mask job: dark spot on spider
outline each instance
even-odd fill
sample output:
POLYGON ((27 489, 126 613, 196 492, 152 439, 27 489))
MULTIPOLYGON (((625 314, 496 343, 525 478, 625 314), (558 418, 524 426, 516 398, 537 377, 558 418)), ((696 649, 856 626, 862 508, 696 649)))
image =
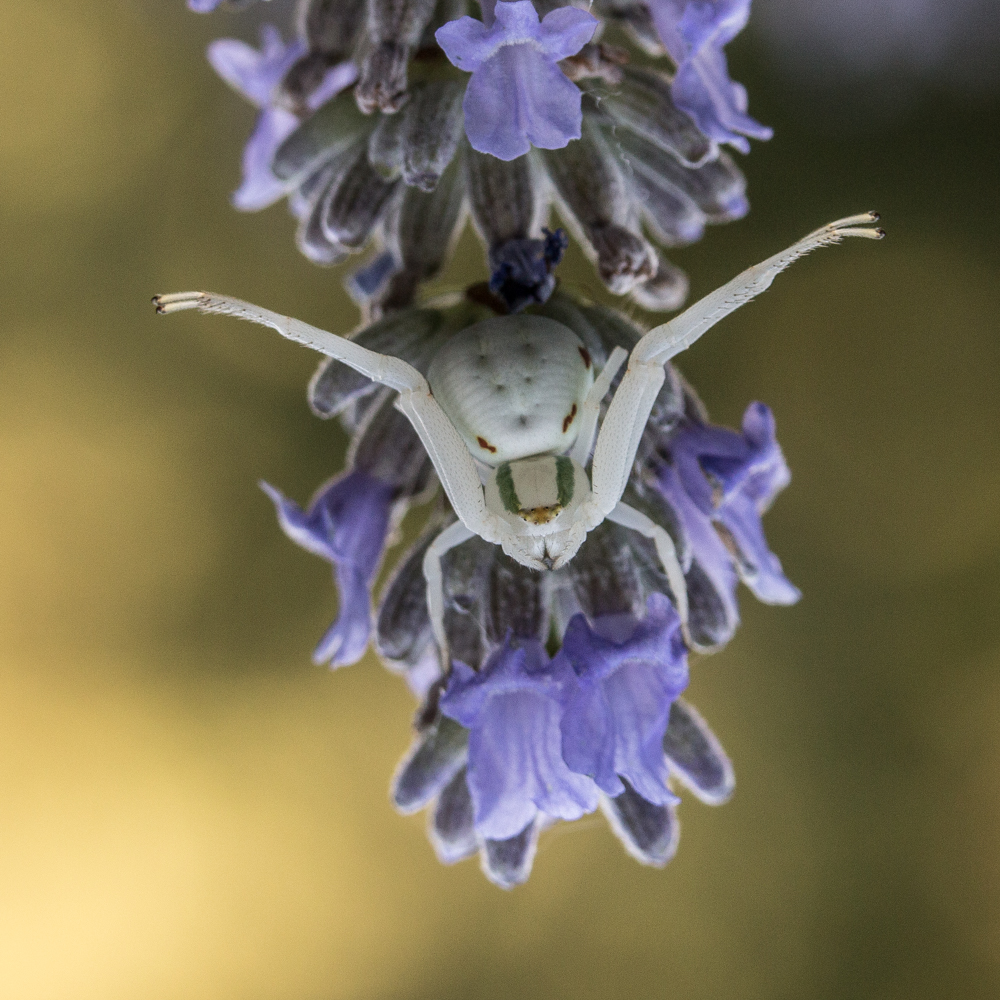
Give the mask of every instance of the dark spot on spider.
POLYGON ((570 412, 564 419, 563 424, 563 433, 565 433, 577 414, 577 404, 574 403, 570 412))
POLYGON ((578 349, 581 356, 587 369, 590 369, 592 362, 591 357, 589 353, 585 347, 580 346, 578 349))
POLYGON ((490 452, 494 454, 497 450, 496 447, 491 445, 486 439, 481 436, 477 436, 477 442, 481 448, 490 452))

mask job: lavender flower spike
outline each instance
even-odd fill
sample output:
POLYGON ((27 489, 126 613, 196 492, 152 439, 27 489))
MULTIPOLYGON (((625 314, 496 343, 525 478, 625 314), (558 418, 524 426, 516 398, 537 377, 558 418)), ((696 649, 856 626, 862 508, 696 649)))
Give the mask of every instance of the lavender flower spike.
POLYGON ((371 585, 384 550, 392 519, 392 506, 397 492, 394 487, 361 470, 354 470, 330 482, 315 497, 306 512, 267 483, 260 485, 275 504, 282 529, 297 544, 333 564, 340 597, 340 614, 316 648, 313 659, 318 665, 328 661, 333 668, 356 663, 365 652, 371 632, 371 585))
POLYGON ((535 640, 513 647, 509 635, 502 646, 493 652, 479 672, 456 661, 445 695, 441 698, 441 712, 469 729, 468 783, 474 809, 474 825, 479 836, 487 840, 506 841, 524 832, 540 815, 574 821, 598 807, 598 789, 588 777, 571 772, 562 758, 560 724, 562 688, 572 672, 567 660, 558 658, 550 662, 541 643, 535 640))
POLYGON ((580 138, 582 123, 581 93, 556 63, 579 52, 592 37, 598 25, 597 18, 571 5, 551 11, 541 22, 531 1, 496 2, 490 27, 466 15, 439 28, 434 36, 450 61, 459 68, 472 73, 463 102, 467 137, 475 150, 509 161, 527 153, 531 146, 549 149, 564 148, 571 140, 580 138))
POLYGON ((765 140, 772 138, 773 131, 747 115, 748 100, 745 88, 730 79, 723 47, 744 28, 749 17, 751 0, 648 0, 656 29, 668 53, 677 65, 677 72, 672 85, 672 95, 677 106, 689 114, 704 134, 717 142, 728 143, 744 153, 749 152, 749 144, 744 136, 765 140))
MULTIPOLYGON (((234 206, 243 211, 254 211, 267 207, 288 193, 287 185, 272 173, 271 166, 276 150, 299 124, 298 116, 276 103, 279 86, 289 70, 307 51, 307 44, 300 39, 285 44, 278 29, 270 24, 261 28, 261 47, 259 51, 237 39, 220 39, 210 44, 207 55, 212 67, 228 84, 261 109, 255 129, 244 150, 242 165, 243 182, 232 197, 234 206)), ((356 79, 357 71, 351 62, 344 62, 328 70, 319 86, 307 99, 308 111, 314 111, 356 79)))
POLYGON ((591 776, 603 792, 613 798, 626 791, 622 778, 645 800, 661 807, 679 801, 667 786, 668 768, 663 746, 672 704, 688 684, 686 649, 680 631, 680 619, 665 595, 654 593, 648 597, 646 618, 638 621, 628 613, 598 617, 592 628, 582 614, 574 616, 568 625, 558 659, 565 658, 572 666, 576 683, 569 686, 561 724, 563 756, 571 770, 591 776))

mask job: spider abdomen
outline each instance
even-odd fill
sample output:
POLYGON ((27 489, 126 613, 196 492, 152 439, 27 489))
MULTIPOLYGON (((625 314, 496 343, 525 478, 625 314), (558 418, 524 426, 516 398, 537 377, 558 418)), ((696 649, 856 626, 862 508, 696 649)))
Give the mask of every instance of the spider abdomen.
POLYGON ((489 319, 468 327, 448 341, 437 353, 427 374, 433 394, 475 457, 492 466, 534 455, 557 454, 569 448, 576 438, 583 403, 593 380, 593 363, 582 343, 570 329, 553 320, 535 315, 489 319))

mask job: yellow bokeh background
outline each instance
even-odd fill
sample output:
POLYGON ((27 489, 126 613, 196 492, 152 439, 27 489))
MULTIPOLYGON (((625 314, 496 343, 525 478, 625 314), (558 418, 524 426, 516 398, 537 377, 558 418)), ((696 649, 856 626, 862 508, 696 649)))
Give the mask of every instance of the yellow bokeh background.
MULTIPOLYGON (((710 721, 735 762, 739 789, 724 809, 683 802, 681 851, 663 872, 636 866, 597 817, 545 834, 530 883, 509 894, 489 885, 472 862, 442 868, 424 838, 422 817, 399 818, 388 803, 388 779, 408 743, 412 698, 372 657, 336 674, 311 666, 308 654, 336 610, 328 568, 282 538, 256 481, 266 477, 301 501, 343 461, 344 435, 308 414, 303 391, 315 359, 267 331, 197 316, 157 321, 148 302, 153 292, 215 287, 344 333, 357 321, 339 278, 297 256, 285 209, 239 216, 226 203, 254 113, 214 79, 202 56, 207 40, 247 22, 190 15, 181 0, 0 2, 0 899, 0 1000, 330 1000, 645 996, 677 1000, 994 998, 1000 990, 1000 284, 997 95, 915 87, 908 99, 874 107, 865 92, 799 87, 752 33, 733 47, 732 64, 777 137, 745 160, 754 212, 675 256, 700 294, 828 219, 874 206, 891 234, 882 245, 851 244, 810 257, 692 350, 681 365, 718 419, 734 425, 752 398, 771 404, 795 479, 766 520, 770 541, 806 597, 795 609, 765 609, 743 593, 744 628, 724 654, 695 663, 690 698, 710 721)), ((469 237, 441 288, 482 275, 480 249, 469 237)), ((598 295, 589 266, 574 249, 561 274, 598 295)))

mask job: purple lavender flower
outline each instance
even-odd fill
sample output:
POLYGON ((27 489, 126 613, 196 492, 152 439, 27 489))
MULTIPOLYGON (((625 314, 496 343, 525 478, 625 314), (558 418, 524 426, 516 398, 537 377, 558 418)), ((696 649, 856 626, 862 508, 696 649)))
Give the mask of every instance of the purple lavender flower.
POLYGON ((382 556, 392 520, 392 508, 398 489, 363 471, 355 469, 329 483, 315 496, 306 512, 266 482, 260 485, 275 504, 282 529, 297 544, 333 564, 340 597, 340 611, 336 620, 321 640, 314 653, 314 662, 321 664, 328 661, 333 668, 356 663, 365 652, 371 631, 371 585, 382 556))
POLYGON ((746 154, 750 145, 743 136, 766 140, 774 133, 747 115, 748 100, 745 88, 730 79, 723 47, 744 28, 749 17, 751 0, 647 0, 660 39, 678 68, 671 90, 676 105, 690 115, 704 134, 715 141, 728 143, 746 154))
MULTIPOLYGON (((219 39, 208 47, 208 59, 215 70, 228 84, 261 109, 255 129, 244 150, 242 164, 243 182, 231 198, 235 207, 244 211, 255 211, 268 206, 288 193, 288 185, 272 174, 271 165, 276 150, 299 124, 299 116, 275 103, 280 84, 288 71, 307 51, 306 43, 299 39, 284 44, 277 28, 267 24, 261 28, 261 47, 259 51, 244 42, 234 39, 219 39)), ((308 110, 312 112, 356 80, 357 70, 351 62, 343 62, 328 70, 319 86, 307 99, 308 110)))
POLYGON ((614 798, 626 791, 622 779, 645 800, 661 807, 679 801, 667 786, 668 768, 664 752, 664 735, 667 729, 671 706, 688 683, 687 657, 677 614, 665 596, 656 592, 648 597, 646 618, 638 621, 630 614, 603 615, 591 626, 583 615, 575 615, 566 629, 560 654, 572 666, 575 682, 569 685, 561 723, 563 758, 571 770, 591 776, 604 793, 614 798))
POLYGON ((775 436, 774 418, 768 406, 755 402, 745 410, 741 434, 728 429, 688 420, 668 443, 670 460, 659 464, 656 470, 656 485, 678 515, 692 557, 708 577, 725 606, 730 635, 739 620, 735 594, 737 578, 741 578, 762 602, 785 605, 795 603, 802 595, 784 575, 778 558, 769 550, 760 521, 776 495, 790 482, 790 474, 775 436))
POLYGON ((526 153, 533 146, 556 150, 581 137, 582 118, 581 93, 556 63, 579 52, 590 39, 599 23, 591 14, 569 5, 552 11, 540 21, 531 0, 496 3, 490 25, 466 16, 441 26, 434 35, 450 61, 459 68, 472 73, 463 102, 467 137, 474 149, 510 161, 526 153))
POLYGON ((562 757, 560 725, 562 691, 573 671, 565 658, 549 660, 540 641, 525 641, 515 648, 508 636, 503 645, 494 651, 478 673, 460 662, 456 662, 445 694, 441 700, 441 711, 469 730, 468 786, 473 800, 475 831, 485 840, 506 841, 522 833, 541 816, 574 820, 598 807, 598 790, 590 778, 570 771, 562 757))

